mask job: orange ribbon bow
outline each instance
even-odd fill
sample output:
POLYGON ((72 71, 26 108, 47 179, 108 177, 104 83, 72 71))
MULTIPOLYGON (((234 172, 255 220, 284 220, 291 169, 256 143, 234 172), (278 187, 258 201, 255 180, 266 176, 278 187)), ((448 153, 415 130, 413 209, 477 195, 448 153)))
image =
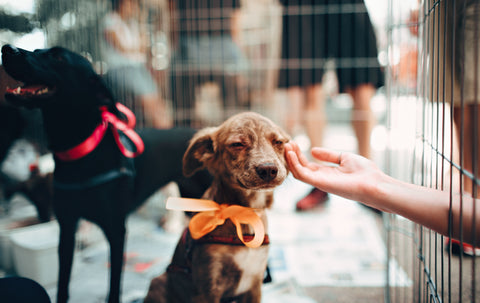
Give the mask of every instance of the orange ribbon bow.
POLYGON ((256 248, 262 245, 265 235, 265 230, 262 220, 252 208, 245 207, 237 205, 231 205, 219 204, 210 200, 185 198, 169 197, 166 204, 166 208, 172 210, 200 212, 191 218, 189 225, 189 229, 193 239, 198 239, 211 232, 219 225, 223 225, 226 219, 230 219, 236 227, 236 231, 239 238, 247 247, 256 248), (245 242, 241 227, 241 224, 249 224, 254 230, 254 236, 251 241, 245 242))

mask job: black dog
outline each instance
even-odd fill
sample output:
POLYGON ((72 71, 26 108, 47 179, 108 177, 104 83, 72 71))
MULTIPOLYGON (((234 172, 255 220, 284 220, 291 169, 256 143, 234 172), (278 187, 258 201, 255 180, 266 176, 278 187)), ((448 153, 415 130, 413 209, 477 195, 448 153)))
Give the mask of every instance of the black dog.
POLYGON ((122 147, 134 152, 136 148, 132 141, 122 135, 129 131, 120 132, 109 125, 101 141, 96 148, 89 153, 77 159, 66 159, 62 153, 82 144, 102 123, 107 124, 102 118, 106 111, 112 117, 124 121, 128 120, 117 108, 110 92, 99 75, 95 73, 90 63, 80 55, 59 47, 31 52, 6 45, 2 49, 2 58, 5 69, 10 76, 24 83, 23 87, 7 90, 6 99, 13 104, 30 108, 41 108, 48 143, 55 156, 54 187, 53 206, 60 228, 59 259, 60 264, 57 302, 64 302, 68 301, 68 286, 70 278, 74 248, 74 241, 78 220, 83 217, 99 225, 108 239, 110 246, 111 269, 108 302, 119 302, 122 265, 123 259, 126 216, 159 188, 171 181, 177 182, 183 197, 200 197, 211 182, 211 177, 206 171, 189 178, 182 176, 182 157, 195 130, 189 129, 172 129, 168 130, 144 129, 138 132, 145 146, 144 152, 134 159, 125 156, 122 147), (115 137, 120 133, 122 138, 115 137))

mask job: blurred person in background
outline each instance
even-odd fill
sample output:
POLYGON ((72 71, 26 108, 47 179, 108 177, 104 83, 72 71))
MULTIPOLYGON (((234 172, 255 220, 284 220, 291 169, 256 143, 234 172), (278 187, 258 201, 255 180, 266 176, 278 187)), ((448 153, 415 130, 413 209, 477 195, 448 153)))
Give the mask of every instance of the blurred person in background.
POLYGON ((102 59, 107 64, 106 81, 112 88, 116 98, 122 102, 125 97, 132 96, 134 101, 133 109, 139 121, 143 118, 145 126, 160 128, 167 128, 172 125, 171 116, 167 111, 167 107, 163 98, 159 95, 158 88, 150 72, 147 68, 148 36, 147 28, 142 28, 142 13, 139 0, 111 0, 112 11, 106 15, 102 21, 102 30, 103 40, 101 44, 102 59))
MULTIPOLYGON (((478 109, 480 82, 480 0, 472 0, 444 1, 438 2, 429 0, 416 9, 412 10, 409 21, 412 25, 409 30, 414 36, 423 35, 425 42, 426 56, 429 61, 429 75, 426 96, 429 101, 441 103, 445 101, 453 106, 454 132, 453 140, 454 148, 453 161, 460 165, 477 178, 480 167, 479 156, 478 135, 480 131, 480 118, 478 109), (425 24, 420 34, 418 26, 420 23, 425 24), (461 152, 462 163, 460 163, 460 150, 461 152), (418 18, 420 13, 423 19, 418 18)), ((462 190, 473 194, 473 183, 470 177, 464 176, 462 190)))
MULTIPOLYGON (((288 132, 295 136, 298 129, 304 126, 312 146, 322 146, 323 136, 327 121, 325 88, 322 81, 325 70, 325 62, 329 59, 334 59, 340 92, 348 93, 353 100, 352 124, 357 139, 359 155, 371 158, 370 137, 376 120, 370 107, 370 101, 378 88, 384 84, 384 76, 377 59, 377 47, 376 36, 363 0, 344 0, 340 1, 318 0, 280 0, 284 7, 282 47, 282 65, 279 78, 279 87, 287 89, 290 108, 287 119, 286 127, 288 132)), ((308 210, 327 200, 327 193, 315 188, 295 205, 298 210, 308 210)))
POLYGON ((234 107, 243 103, 242 94, 243 73, 248 67, 247 61, 240 47, 241 43, 240 10, 241 0, 174 0, 169 1, 171 11, 173 52, 171 63, 171 78, 172 100, 174 104, 174 109, 177 116, 176 123, 180 125, 195 125, 194 112, 196 97, 201 86, 209 82, 218 84, 224 107, 234 107))
MULTIPOLYGON (((455 191, 463 191, 477 199, 480 188, 477 183, 480 167, 479 157, 480 153, 478 137, 480 133, 480 115, 478 107, 480 95, 480 0, 439 1, 428 0, 424 3, 421 11, 426 21, 420 20, 416 11, 412 13, 412 22, 424 22, 423 32, 429 63, 429 73, 427 97, 429 101, 441 103, 445 101, 453 107, 454 128, 453 145, 453 161, 461 167, 463 171, 454 169, 453 186, 455 191), (460 174, 460 178, 456 177, 460 174)), ((453 252, 462 252, 470 254, 480 255, 480 250, 476 249, 471 254, 472 248, 462 243, 455 239, 447 239, 447 245, 451 244, 453 252)), ((476 201, 465 203, 465 207, 471 207, 476 201)), ((414 29, 412 34, 417 34, 414 29)))
MULTIPOLYGON (((442 94, 445 93, 446 102, 451 102, 453 97, 454 125, 455 123, 457 145, 460 150, 455 158, 461 157, 462 163, 458 163, 477 178, 480 167, 479 158, 480 152, 478 144, 478 135, 480 131, 478 104, 479 100, 480 82, 480 0, 460 0, 455 2, 449 1, 442 1, 437 9, 439 14, 438 24, 433 24, 434 20, 433 16, 429 17, 430 30, 439 31, 440 35, 433 37, 433 31, 430 36, 430 60, 439 60, 438 67, 439 78, 432 77, 433 85, 432 102, 442 101, 442 94), (440 39, 440 44, 436 44, 436 39, 440 39), (443 77, 445 77, 445 87, 443 87, 443 77)), ((464 177, 463 182, 463 190, 473 194, 474 183, 470 177, 464 177)), ((430 5, 435 5, 432 1, 428 1, 430 5)), ((436 62, 431 65, 436 69, 436 62)), ((477 184, 477 192, 479 188, 477 184)))

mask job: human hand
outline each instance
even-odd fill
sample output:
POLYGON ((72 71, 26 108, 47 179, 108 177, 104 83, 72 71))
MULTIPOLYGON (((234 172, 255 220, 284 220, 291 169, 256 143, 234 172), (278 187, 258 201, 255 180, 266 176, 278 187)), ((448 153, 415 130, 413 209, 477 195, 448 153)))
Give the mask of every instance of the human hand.
MULTIPOLYGON (((475 222, 473 218, 474 214, 480 222, 480 212, 475 210, 474 203, 462 203, 462 201, 468 201, 471 197, 454 194, 452 198, 449 190, 444 191, 404 182, 390 177, 377 168, 373 161, 352 153, 343 153, 323 148, 313 147, 312 152, 313 157, 324 162, 323 164, 311 162, 302 154, 298 146, 294 142, 290 142, 285 145, 285 155, 290 170, 295 178, 312 185, 324 191, 338 195, 351 200, 357 201, 376 209, 386 212, 400 215, 444 235, 458 239, 462 236, 468 243, 480 243, 480 223, 473 227, 470 223, 475 222), (454 230, 449 230, 451 225, 454 230)), ((474 200, 478 204, 480 200, 474 200)))
POLYGON ((310 162, 305 155, 302 154, 297 144, 293 142, 288 142, 285 147, 285 154, 289 168, 295 178, 316 187, 321 190, 341 196, 350 199, 362 202, 365 201, 370 201, 375 192, 375 186, 384 179, 387 178, 385 174, 377 168, 373 162, 361 156, 352 153, 340 152, 324 148, 315 147, 311 149, 312 156, 323 163, 310 162))

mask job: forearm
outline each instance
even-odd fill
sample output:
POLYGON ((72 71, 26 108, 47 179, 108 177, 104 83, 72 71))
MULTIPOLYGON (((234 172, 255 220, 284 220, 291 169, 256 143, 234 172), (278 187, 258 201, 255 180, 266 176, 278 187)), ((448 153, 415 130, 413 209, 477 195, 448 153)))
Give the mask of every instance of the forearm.
POLYGON ((384 210, 387 212, 398 214, 443 234, 448 233, 449 199, 448 192, 439 191, 432 189, 403 182, 386 176, 385 181, 378 183, 376 188, 377 194, 373 196, 377 203, 383 206, 384 210))
MULTIPOLYGON (((431 229, 446 236, 449 236, 449 217, 451 208, 452 222, 452 237, 459 240, 461 231, 462 233, 463 241, 473 243, 473 231, 476 230, 475 236, 477 243, 480 243, 480 222, 476 222, 475 227, 472 224, 473 212, 473 206, 476 202, 472 198, 465 195, 462 200, 459 194, 454 193, 451 200, 449 191, 442 191, 407 183, 385 176, 384 181, 378 183, 375 187, 376 194, 372 195, 374 200, 372 204, 376 204, 381 205, 384 211, 398 214, 415 222, 431 229)), ((477 208, 476 213, 480 213, 477 208)))
POLYGON ((119 51, 122 53, 127 54, 131 54, 135 55, 141 53, 143 53, 146 43, 145 41, 141 40, 140 45, 138 44, 129 44, 126 40, 119 37, 117 33, 114 31, 106 31, 104 35, 105 35, 106 40, 112 45, 119 51))

